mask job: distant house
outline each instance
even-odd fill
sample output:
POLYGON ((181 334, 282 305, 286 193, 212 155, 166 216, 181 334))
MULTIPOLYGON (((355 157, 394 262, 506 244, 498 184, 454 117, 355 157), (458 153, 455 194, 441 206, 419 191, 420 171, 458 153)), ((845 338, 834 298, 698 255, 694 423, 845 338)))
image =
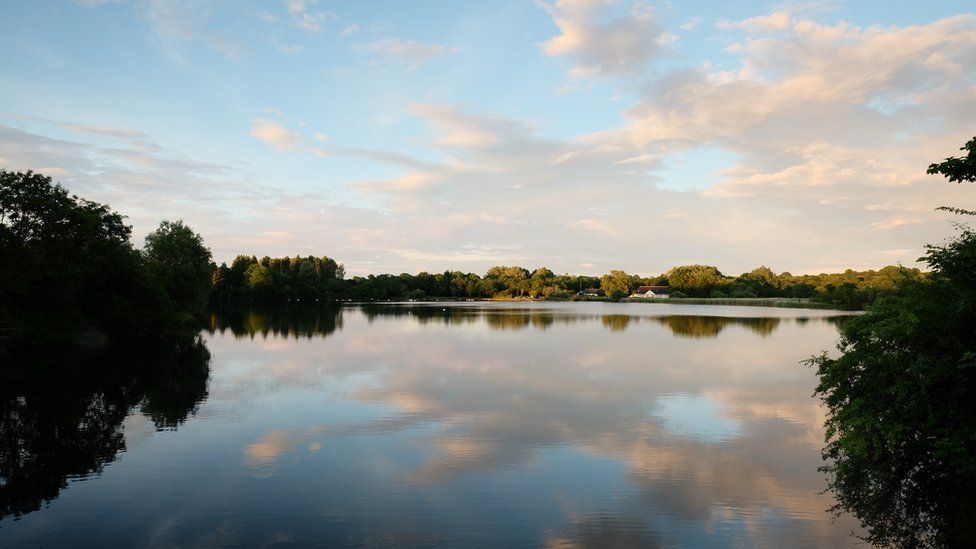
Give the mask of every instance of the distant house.
POLYGON ((589 288, 580 292, 580 295, 587 297, 600 297, 605 295, 604 291, 600 288, 589 288))
POLYGON ((670 286, 641 286, 629 297, 648 298, 670 298, 670 286))

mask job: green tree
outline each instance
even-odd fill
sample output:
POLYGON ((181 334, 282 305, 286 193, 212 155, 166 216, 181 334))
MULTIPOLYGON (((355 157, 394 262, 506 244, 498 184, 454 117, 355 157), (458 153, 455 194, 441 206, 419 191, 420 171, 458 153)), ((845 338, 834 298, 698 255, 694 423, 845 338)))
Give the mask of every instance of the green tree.
POLYGON ((716 267, 704 265, 686 265, 672 268, 667 274, 669 284, 673 290, 678 290, 692 297, 707 297, 711 291, 728 283, 727 279, 716 267))
POLYGON ((202 237, 181 221, 163 221, 157 229, 145 238, 144 254, 149 268, 161 285, 177 310, 198 317, 204 312, 213 282, 213 268, 210 250, 204 245, 202 237))
MULTIPOLYGON (((841 326, 840 356, 832 359, 825 354, 809 361, 818 368, 819 383, 816 390, 828 408, 824 470, 829 474, 829 487, 837 497, 836 512, 849 511, 867 528, 867 540, 878 545, 963 547, 971 545, 976 531, 976 426, 976 233, 965 227, 957 238, 941 246, 928 246, 924 260, 932 270, 927 280, 909 283, 899 295, 881 296, 863 315, 851 318, 841 326)), ((930 168, 929 173, 945 173, 951 180, 976 181, 976 164, 949 163, 950 171, 930 168)))
POLYGON ((614 299, 619 299, 628 295, 636 288, 638 280, 636 276, 632 276, 621 270, 612 270, 600 278, 600 287, 604 293, 614 299))
POLYGON ((771 269, 765 266, 762 266, 740 276, 737 282, 746 290, 757 296, 764 297, 775 297, 780 295, 780 277, 774 273, 771 269))
POLYGON ((272 275, 268 267, 258 263, 250 266, 245 273, 245 276, 248 286, 252 288, 271 288, 274 282, 272 275))
MULTIPOLYGON (((927 171, 928 174, 938 174, 942 175, 952 182, 960 183, 965 182, 976 182, 976 136, 963 146, 960 150, 967 151, 967 155, 963 157, 948 157, 943 162, 930 164, 927 171)), ((943 206, 937 209, 964 215, 976 215, 976 211, 948 206, 943 206)))

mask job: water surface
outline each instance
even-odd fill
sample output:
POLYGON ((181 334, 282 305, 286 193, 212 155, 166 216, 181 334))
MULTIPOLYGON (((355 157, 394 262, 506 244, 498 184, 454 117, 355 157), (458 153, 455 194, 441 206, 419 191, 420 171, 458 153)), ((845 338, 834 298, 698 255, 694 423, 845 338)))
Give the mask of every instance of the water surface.
POLYGON ((342 308, 215 315, 200 339, 152 361, 134 356, 113 359, 139 363, 96 376, 8 387, 3 394, 0 499, 0 546, 184 545, 529 546, 833 546, 854 544, 852 520, 831 518, 819 454, 823 441, 824 410, 812 396, 815 374, 799 361, 836 345, 836 312, 808 310, 608 303, 361 304, 342 308))

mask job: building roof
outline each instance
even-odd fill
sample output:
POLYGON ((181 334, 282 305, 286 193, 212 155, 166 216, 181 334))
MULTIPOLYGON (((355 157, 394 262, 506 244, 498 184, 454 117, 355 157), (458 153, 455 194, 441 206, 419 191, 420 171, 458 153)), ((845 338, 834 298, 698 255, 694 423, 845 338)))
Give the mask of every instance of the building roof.
POLYGON ((670 286, 641 286, 637 289, 636 293, 642 294, 646 294, 650 291, 656 294, 666 294, 670 293, 670 286))

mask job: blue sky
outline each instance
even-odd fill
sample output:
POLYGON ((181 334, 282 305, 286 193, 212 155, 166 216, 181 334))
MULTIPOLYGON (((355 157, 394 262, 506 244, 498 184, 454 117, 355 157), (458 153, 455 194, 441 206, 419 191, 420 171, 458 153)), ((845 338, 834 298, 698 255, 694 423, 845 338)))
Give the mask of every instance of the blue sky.
POLYGON ((350 273, 459 269, 481 272, 493 264, 546 265, 558 271, 600 273, 615 267, 650 275, 683 263, 711 263, 732 274, 766 263, 778 271, 807 272, 914 263, 924 245, 952 234, 950 219, 932 209, 941 204, 973 205, 973 191, 923 175, 927 163, 954 153, 976 130, 976 16, 968 2, 640 2, 589 0, 546 2, 383 2, 164 0, 116 1, 6 2, 0 8, 8 29, 0 39, 0 167, 47 172, 74 192, 109 204, 129 217, 138 240, 163 219, 182 218, 203 234, 219 261, 237 255, 328 255, 346 263, 350 273))

